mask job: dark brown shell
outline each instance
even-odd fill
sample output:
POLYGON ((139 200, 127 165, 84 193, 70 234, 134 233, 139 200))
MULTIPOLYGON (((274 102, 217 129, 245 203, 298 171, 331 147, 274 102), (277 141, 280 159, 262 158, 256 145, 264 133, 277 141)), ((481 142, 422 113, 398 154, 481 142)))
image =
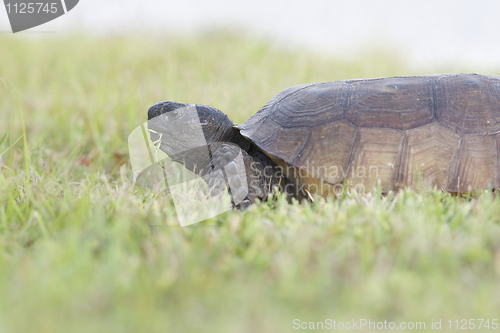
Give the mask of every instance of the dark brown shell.
POLYGON ((487 189, 500 186, 500 77, 471 74, 455 74, 338 81, 294 86, 279 93, 258 112, 247 121, 237 126, 242 134, 252 141, 277 163, 286 169, 286 174, 310 185, 315 184, 310 192, 326 195, 335 187, 346 181, 352 186, 372 187, 379 182, 384 192, 404 187, 417 188, 422 185, 454 192, 465 192, 472 189, 487 189))

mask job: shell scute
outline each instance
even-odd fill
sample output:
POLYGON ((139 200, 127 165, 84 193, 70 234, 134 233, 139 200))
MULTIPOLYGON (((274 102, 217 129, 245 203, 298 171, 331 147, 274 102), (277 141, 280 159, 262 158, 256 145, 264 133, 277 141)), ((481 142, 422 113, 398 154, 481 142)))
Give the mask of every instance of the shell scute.
POLYGON ((468 74, 466 75, 456 75, 444 76, 437 79, 437 95, 436 99, 437 111, 437 118, 440 123, 460 134, 479 134, 496 133, 500 131, 500 79, 490 76, 468 74))
POLYGON ((433 94, 432 85, 432 79, 424 77, 411 80, 403 77, 397 77, 371 81, 360 81, 355 84, 349 99, 349 111, 347 112, 346 119, 361 127, 389 128, 403 130, 422 126, 435 121, 432 103, 433 94))

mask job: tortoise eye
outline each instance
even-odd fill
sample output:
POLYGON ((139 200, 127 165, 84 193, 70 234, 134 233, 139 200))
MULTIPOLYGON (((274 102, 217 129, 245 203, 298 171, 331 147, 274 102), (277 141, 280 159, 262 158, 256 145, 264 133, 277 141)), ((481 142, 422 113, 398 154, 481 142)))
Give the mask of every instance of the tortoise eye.
POLYGON ((164 115, 166 120, 171 121, 180 118, 183 114, 183 113, 181 109, 177 109, 165 113, 164 115))

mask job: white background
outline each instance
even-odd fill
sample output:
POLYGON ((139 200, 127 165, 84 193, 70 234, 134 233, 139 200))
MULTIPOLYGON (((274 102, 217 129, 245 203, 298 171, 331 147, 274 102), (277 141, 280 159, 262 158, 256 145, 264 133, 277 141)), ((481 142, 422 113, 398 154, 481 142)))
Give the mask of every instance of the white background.
MULTIPOLYGON (((257 38, 264 37, 278 43, 344 56, 348 56, 374 46, 380 46, 403 55, 416 67, 431 68, 442 65, 465 65, 475 71, 499 70, 500 66, 500 0, 344 0, 340 1, 314 0, 301 1, 287 0, 179 0, 175 1, 147 0, 80 0, 79 4, 66 15, 44 25, 30 30, 24 36, 47 36, 76 29, 99 34, 136 32, 180 34, 197 32, 213 28, 228 28, 243 32, 257 38)), ((6 11, 0 7, 0 29, 4 35, 10 31, 6 11)))

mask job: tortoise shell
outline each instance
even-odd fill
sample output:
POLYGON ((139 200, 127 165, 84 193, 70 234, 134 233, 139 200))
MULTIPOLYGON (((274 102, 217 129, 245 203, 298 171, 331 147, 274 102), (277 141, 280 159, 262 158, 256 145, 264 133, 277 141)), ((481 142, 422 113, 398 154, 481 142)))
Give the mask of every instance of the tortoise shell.
POLYGON ((246 122, 236 126, 242 135, 250 140, 283 169, 288 177, 313 186, 308 188, 310 192, 325 195, 346 182, 351 186, 373 187, 379 184, 384 192, 405 187, 417 189, 421 186, 432 187, 452 192, 465 192, 474 189, 487 189, 500 187, 500 77, 471 74, 452 74, 353 80, 308 84, 291 87, 279 93, 246 122))

